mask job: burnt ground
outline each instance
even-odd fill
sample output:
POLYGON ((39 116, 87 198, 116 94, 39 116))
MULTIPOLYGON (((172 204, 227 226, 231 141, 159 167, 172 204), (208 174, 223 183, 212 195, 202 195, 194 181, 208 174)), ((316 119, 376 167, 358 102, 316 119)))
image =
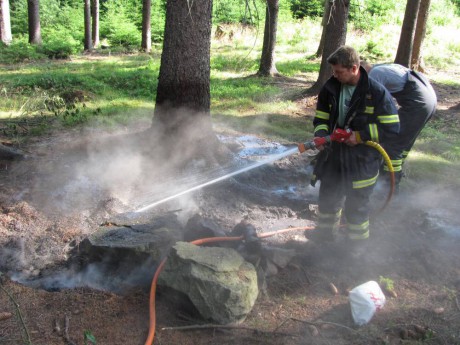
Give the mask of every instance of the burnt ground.
MULTIPOLYGON (((168 304, 161 294, 157 296, 155 344, 423 344, 460 344, 460 250, 460 226, 458 189, 443 185, 441 179, 427 184, 420 181, 404 182, 401 195, 373 219, 369 246, 359 259, 344 255, 338 246, 319 247, 307 242, 302 232, 295 231, 267 238, 264 244, 297 250, 297 255, 291 264, 268 278, 252 311, 241 326, 222 328, 198 328, 204 321, 168 304), (368 324, 360 327, 353 325, 347 293, 353 287, 370 280, 380 281, 384 278, 394 284, 394 292, 386 291, 387 302, 368 324), (168 329, 181 326, 197 326, 190 330, 168 329)), ((149 323, 149 284, 133 284, 122 292, 113 292, 124 279, 107 272, 98 271, 81 273, 68 271, 66 262, 84 238, 113 216, 136 208, 158 198, 152 191, 160 180, 163 187, 169 181, 167 195, 184 180, 169 180, 165 174, 154 169, 157 164, 146 163, 123 143, 146 125, 139 124, 110 133, 102 130, 68 130, 29 140, 22 148, 31 155, 27 160, 1 163, 0 180, 0 270, 3 274, 0 289, 0 343, 46 345, 91 343, 92 335, 99 344, 143 344, 147 338, 149 323), (35 286, 33 282, 50 272, 62 272, 62 286, 51 291, 35 286)), ((309 157, 295 154, 157 206, 158 213, 175 210, 183 223, 196 212, 212 220, 227 232, 243 219, 255 226, 259 233, 292 227, 314 225, 317 190, 309 187, 309 157)), ((458 90, 436 85, 440 101, 438 116, 458 126, 458 90)), ((198 162, 186 173, 187 181, 194 183, 219 176, 217 169, 211 176, 195 176, 193 171, 205 170, 198 162)), ((375 193, 373 204, 377 210, 385 196, 385 190, 375 193)))

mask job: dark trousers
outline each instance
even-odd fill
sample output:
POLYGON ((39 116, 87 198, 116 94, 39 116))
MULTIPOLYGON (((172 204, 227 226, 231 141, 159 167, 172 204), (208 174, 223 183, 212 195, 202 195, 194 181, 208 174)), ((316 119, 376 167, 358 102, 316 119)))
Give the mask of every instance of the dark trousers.
POLYGON ((328 155, 327 160, 323 163, 322 170, 319 175, 319 179, 321 182, 319 194, 319 217, 318 228, 322 231, 329 231, 336 232, 338 225, 338 219, 341 215, 342 209, 347 223, 347 234, 352 239, 366 239, 369 235, 369 217, 370 209, 369 200, 376 182, 380 163, 380 156, 371 151, 374 149, 361 145, 354 147, 348 147, 343 144, 336 144, 328 155))
MULTIPOLYGON (((398 185, 402 174, 402 166, 420 133, 428 121, 435 113, 437 102, 436 94, 430 84, 424 79, 418 79, 416 75, 411 74, 404 88, 401 92, 395 93, 394 96, 400 106, 398 113, 400 120, 400 131, 397 137, 390 142, 384 145, 384 147, 392 162, 395 173, 395 180, 398 185)), ((383 170, 388 172, 386 165, 383 170)))

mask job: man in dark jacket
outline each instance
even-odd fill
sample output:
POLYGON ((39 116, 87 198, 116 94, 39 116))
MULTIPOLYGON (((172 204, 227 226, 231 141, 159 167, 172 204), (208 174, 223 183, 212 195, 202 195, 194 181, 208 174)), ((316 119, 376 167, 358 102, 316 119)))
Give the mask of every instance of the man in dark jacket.
POLYGON ((315 242, 333 241, 339 229, 343 208, 347 229, 347 239, 350 244, 361 243, 369 237, 369 199, 379 174, 381 155, 377 150, 361 143, 368 141, 384 143, 394 138, 399 133, 399 119, 395 105, 388 91, 380 84, 369 78, 364 68, 360 67, 359 55, 352 47, 342 46, 329 56, 327 61, 332 65, 333 75, 325 84, 319 93, 315 117, 313 121, 315 137, 324 137, 331 134, 336 129, 348 129, 352 131, 351 136, 344 143, 332 142, 329 146, 320 148, 312 182, 320 179, 318 224, 314 231, 305 233, 307 237, 315 242))
MULTIPOLYGON (((371 78, 375 79, 385 87, 396 100, 400 107, 398 111, 401 129, 398 136, 390 142, 385 144, 384 147, 390 157, 395 173, 396 190, 399 190, 399 185, 402 175, 402 166, 417 138, 427 122, 434 114, 436 110, 437 100, 435 92, 430 83, 424 75, 398 64, 382 64, 372 65, 362 60, 361 64, 366 70, 371 78)), ((388 169, 385 165, 384 169, 384 179, 388 181, 388 169)))

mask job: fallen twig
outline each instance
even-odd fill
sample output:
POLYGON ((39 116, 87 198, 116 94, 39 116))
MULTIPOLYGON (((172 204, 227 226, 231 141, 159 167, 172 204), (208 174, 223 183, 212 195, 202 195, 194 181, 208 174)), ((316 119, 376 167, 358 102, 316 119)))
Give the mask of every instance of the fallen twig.
POLYGON ((302 271, 303 272, 306 279, 309 285, 312 285, 312 283, 309 277, 309 276, 306 271, 303 267, 300 267, 302 271))
POLYGON ((354 333, 355 333, 359 332, 347 326, 337 323, 325 321, 318 321, 314 322, 300 319, 290 317, 289 319, 297 322, 300 322, 315 326, 318 326, 322 324, 327 324, 343 328, 348 330, 354 333))
POLYGON ((68 315, 65 315, 65 323, 64 334, 64 338, 67 344, 70 345, 76 345, 72 340, 71 342, 68 331, 70 326, 70 319, 68 315))
POLYGON ((246 330, 258 333, 272 334, 284 336, 299 336, 299 335, 288 333, 265 330, 250 327, 235 325, 236 326, 228 325, 203 324, 201 325, 191 325, 187 326, 169 327, 165 327, 161 328, 162 331, 173 330, 185 330, 208 329, 231 329, 246 330))
POLYGON ((25 344, 32 344, 29 333, 23 318, 22 314, 20 310, 19 305, 9 291, 5 289, 1 283, 0 281, 0 287, 8 296, 13 303, 16 309, 17 314, 19 319, 21 323, 26 336, 25 342, 27 343, 25 344))

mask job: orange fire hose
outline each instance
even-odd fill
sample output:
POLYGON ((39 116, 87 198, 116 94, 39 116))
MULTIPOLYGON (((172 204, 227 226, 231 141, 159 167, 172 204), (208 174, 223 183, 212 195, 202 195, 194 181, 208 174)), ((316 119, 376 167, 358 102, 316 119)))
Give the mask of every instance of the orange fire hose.
MULTIPOLYGON (((166 262, 166 257, 159 264, 152 280, 150 292, 149 305, 149 314, 150 318, 149 327, 149 331, 147 339, 144 345, 152 345, 154 340, 156 324, 155 301, 156 292, 156 288, 159 275, 163 268, 166 262)), ((206 238, 195 240, 190 242, 191 244, 200 245, 207 243, 230 241, 240 241, 244 239, 244 236, 240 236, 236 237, 216 237, 206 238)), ((265 238, 284 233, 292 231, 299 231, 312 230, 316 227, 310 226, 312 227, 296 227, 283 229, 271 232, 264 233, 256 235, 260 238, 265 238)))

